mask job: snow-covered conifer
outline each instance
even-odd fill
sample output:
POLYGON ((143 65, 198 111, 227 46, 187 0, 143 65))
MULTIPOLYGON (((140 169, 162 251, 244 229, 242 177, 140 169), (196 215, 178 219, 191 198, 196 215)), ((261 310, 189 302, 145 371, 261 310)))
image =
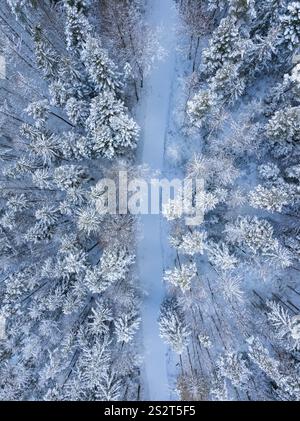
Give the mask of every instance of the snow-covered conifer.
POLYGON ((99 231, 101 227, 101 216, 98 211, 94 208, 90 206, 87 207, 79 210, 78 213, 78 228, 82 231, 88 235, 99 232, 99 231))
POLYGON ((95 85, 95 88, 98 93, 107 93, 112 92, 117 93, 121 86, 119 81, 117 72, 115 64, 110 59, 106 51, 101 46, 100 40, 93 37, 89 35, 84 44, 81 53, 81 57, 86 67, 88 73, 91 79, 95 85))
POLYGON ((122 381, 118 378, 116 373, 115 373, 111 371, 109 372, 105 372, 102 377, 101 381, 98 387, 98 390, 96 394, 97 399, 105 401, 115 401, 119 400, 121 392, 122 381))
POLYGON ((267 164, 262 164, 259 168, 259 174, 261 178, 268 180, 275 180, 277 179, 279 174, 280 174, 280 170, 276 164, 272 163, 265 163, 267 164))
POLYGON ((107 249, 105 249, 101 257, 100 264, 100 269, 101 277, 106 281, 118 281, 123 280, 128 272, 129 268, 135 261, 135 256, 129 253, 128 251, 121 248, 118 245, 114 246, 113 245, 107 249))
POLYGON ((217 10, 222 10, 225 6, 227 2, 227 0, 207 0, 208 8, 208 10, 213 11, 213 12, 217 10))
POLYGON ((131 342, 135 334, 139 327, 141 319, 135 309, 130 311, 131 312, 127 312, 118 318, 114 320, 115 333, 117 337, 117 342, 123 342, 127 343, 131 342))
POLYGON ((229 103, 232 103, 242 96, 244 92, 246 87, 246 83, 244 78, 239 72, 239 65, 234 64, 229 62, 224 64, 221 68, 217 70, 216 74, 212 77, 211 82, 211 88, 214 93, 219 97, 219 101, 225 101, 229 103))
POLYGON ((235 387, 244 389, 246 387, 250 378, 251 373, 247 366, 245 361, 240 353, 229 351, 227 351, 224 355, 219 358, 217 365, 221 375, 229 379, 235 387))
POLYGON ((199 334, 198 337, 198 339, 201 345, 202 346, 207 349, 210 349, 212 346, 212 342, 209 336, 201 334, 199 334))
POLYGON ((242 17, 242 18, 246 17, 250 17, 252 19, 256 18, 256 9, 255 0, 229 0, 230 13, 237 17, 242 17))
POLYGON ((269 250, 270 251, 264 253, 264 257, 265 257, 267 262, 275 268, 279 268, 284 269, 291 267, 293 263, 294 259, 294 257, 290 250, 279 243, 279 242, 275 241, 273 248, 269 250))
POLYGON ((222 271, 225 271, 233 269, 238 264, 238 260, 236 256, 232 253, 230 251, 228 247, 225 243, 218 244, 216 243, 210 242, 208 245, 208 253, 210 262, 218 269, 222 271))
POLYGON ((179 238, 175 237, 171 237, 170 241, 173 246, 177 248, 180 253, 186 254, 192 256, 199 254, 203 254, 204 252, 207 235, 205 231, 198 231, 194 230, 196 231, 186 233, 179 238))
POLYGON ((37 126, 43 126, 46 122, 48 116, 49 110, 49 105, 47 100, 42 100, 40 101, 36 101, 29 104, 28 107, 24 110, 28 113, 27 114, 33 117, 37 126))
POLYGON ((230 400, 229 397, 226 381, 223 376, 220 375, 218 372, 214 381, 213 386, 210 392, 210 393, 214 400, 219 401, 226 401, 230 400))
POLYGON ((82 374, 81 382, 84 383, 79 386, 92 390, 98 388, 107 372, 109 371, 111 363, 111 357, 109 349, 109 342, 107 337, 100 338, 91 346, 85 346, 79 361, 79 369, 82 374))
POLYGON ((185 264, 183 265, 179 268, 175 268, 172 270, 167 270, 165 273, 164 277, 164 281, 168 282, 172 284, 181 289, 183 293, 189 290, 191 286, 191 283, 196 276, 197 272, 196 264, 192 263, 194 264, 185 264))
POLYGON ((300 133, 300 107, 287 107, 287 108, 277 111, 274 115, 269 121, 266 128, 266 132, 269 140, 273 145, 277 146, 276 151, 277 154, 284 155, 288 154, 292 147, 298 141, 300 133))
POLYGON ((39 67, 42 71, 44 73, 45 77, 54 79, 58 74, 58 67, 59 61, 57 56, 57 52, 55 51, 51 45, 45 38, 42 29, 38 25, 35 29, 34 37, 35 45, 35 50, 36 60, 39 67))
POLYGON ((281 17, 282 33, 283 42, 287 43, 289 50, 293 50, 298 47, 300 40, 300 1, 292 1, 287 7, 286 14, 281 17))
POLYGON ((284 337, 291 329, 291 319, 287 311, 279 304, 273 301, 268 301, 267 304, 271 311, 268 314, 268 318, 274 327, 278 330, 278 334, 280 337, 284 337))
POLYGON ((90 114, 86 122, 86 127, 93 144, 93 151, 96 156, 103 156, 110 159, 123 152, 129 149, 134 149, 136 146, 136 142, 139 130, 137 125, 132 118, 128 116, 127 111, 123 103, 115 97, 114 93, 108 92, 104 92, 92 100, 90 114))
POLYGON ((255 337, 252 337, 247 340, 249 349, 249 353, 248 354, 251 360, 260 367, 260 369, 280 388, 275 392, 281 395, 287 395, 290 399, 295 400, 299 400, 299 381, 297 375, 293 369, 284 371, 280 365, 280 362, 271 356, 269 352, 263 345, 259 338, 255 337))
POLYGON ((254 253, 262 252, 263 253, 268 251, 274 248, 277 243, 273 235, 273 228, 269 222, 265 220, 261 219, 248 217, 240 217, 232 224, 227 224, 225 231, 228 239, 231 243, 235 243, 244 246, 248 247, 254 253))
POLYGON ((188 343, 191 332, 185 322, 183 314, 176 299, 168 299, 163 303, 161 307, 161 311, 159 319, 160 335, 172 348, 176 353, 181 354, 184 350, 188 343))
POLYGON ((200 128, 206 123, 209 116, 213 111, 213 107, 217 107, 216 98, 212 91, 206 90, 208 91, 200 91, 188 102, 187 107, 187 112, 190 118, 192 124, 197 127, 200 128))
POLYGON ((277 337, 283 342, 287 350, 299 349, 300 345, 299 324, 300 319, 299 315, 291 316, 287 310, 283 308, 280 304, 273 301, 268 301, 267 304, 270 310, 267 314, 268 319, 274 328, 276 332, 277 337))
POLYGON ((252 207, 258 208, 265 209, 271 212, 281 212, 283 207, 289 204, 290 200, 290 197, 288 193, 288 189, 284 186, 272 186, 268 188, 261 185, 258 185, 253 192, 250 193, 250 203, 252 207))
POLYGON ((222 274, 222 276, 220 282, 220 290, 225 299, 229 301, 229 302, 240 303, 244 303, 245 299, 245 293, 243 290, 241 283, 241 276, 236 276, 233 274, 229 272, 229 273, 222 274))
POLYGON ((280 381, 281 377, 279 367, 279 363, 275 358, 271 357, 269 352, 263 345, 258 337, 251 337, 247 340, 248 344, 249 352, 248 354, 251 360, 255 362, 261 369, 264 372, 273 380, 276 382, 280 381))
POLYGON ((79 100, 74 97, 70 97, 66 102, 65 106, 66 112, 71 122, 75 124, 81 124, 85 122, 85 121, 88 117, 89 113, 88 104, 87 102, 83 100, 79 100))
POLYGON ((66 23, 65 32, 66 36, 67 46, 70 51, 74 51, 77 47, 81 48, 88 34, 91 30, 87 17, 86 17, 88 2, 79 0, 64 0, 64 4, 66 13, 66 23))
POLYGON ((242 55, 242 52, 240 44, 241 39, 240 38, 238 25, 234 17, 225 17, 220 23, 219 27, 215 30, 209 43, 209 47, 205 49, 203 54, 205 69, 209 75, 213 75, 219 69, 227 62, 234 63, 238 62, 242 55))

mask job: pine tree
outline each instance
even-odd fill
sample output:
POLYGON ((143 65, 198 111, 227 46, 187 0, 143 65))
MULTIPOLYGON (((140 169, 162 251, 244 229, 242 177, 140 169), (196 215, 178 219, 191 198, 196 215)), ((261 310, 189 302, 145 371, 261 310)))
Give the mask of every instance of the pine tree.
POLYGON ((43 100, 39 101, 31 102, 25 110, 25 112, 35 120, 35 125, 39 127, 41 127, 45 126, 47 120, 49 115, 50 108, 47 100, 43 100))
POLYGON ((250 359, 254 361, 266 375, 274 381, 279 388, 276 392, 285 401, 288 395, 288 399, 299 400, 300 395, 299 394, 299 381, 294 369, 290 370, 283 371, 278 360, 270 356, 269 351, 264 347, 259 338, 252 337, 248 339, 249 355, 250 359))
POLYGON ((93 150, 96 156, 103 156, 110 159, 123 152, 128 149, 134 149, 136 146, 136 141, 139 130, 137 124, 128 116, 126 108, 120 100, 117 100, 115 96, 110 92, 106 92, 93 99, 90 110, 90 114, 86 122, 86 127, 93 145, 93 150))
POLYGON ((160 335, 172 348, 177 354, 182 354, 186 347, 188 343, 189 337, 191 332, 185 323, 184 316, 178 304, 177 300, 173 298, 165 301, 162 305, 159 319, 160 335))
POLYGON ((282 42, 288 45, 289 50, 293 50, 298 47, 300 40, 300 1, 294 1, 288 4, 286 12, 284 16, 282 16, 281 21, 283 37, 282 42))
POLYGON ((273 301, 268 301, 267 304, 271 311, 268 314, 268 318, 274 327, 278 330, 278 334, 280 337, 284 337, 291 329, 291 319, 287 311, 280 305, 273 301))
POLYGON ((289 193, 287 187, 283 185, 276 186, 272 186, 269 188, 258 185, 254 191, 250 195, 250 205, 256 208, 265 209, 271 212, 281 212, 284 206, 288 205, 290 201, 289 193))
POLYGON ((122 382, 121 381, 114 372, 105 372, 103 376, 96 395, 98 400, 109 401, 116 401, 120 398, 122 382))
POLYGON ((235 255, 231 253, 228 247, 225 243, 218 244, 210 242, 208 246, 208 254, 210 262, 217 268, 222 271, 226 271, 235 268, 238 262, 238 260, 235 255))
POLYGON ((217 374, 214 381, 213 386, 210 392, 210 393, 214 400, 219 401, 230 401, 226 381, 223 376, 221 376, 218 372, 217 374))
POLYGON ((32 126, 25 123, 21 128, 21 135, 25 138, 29 140, 28 148, 31 153, 35 158, 39 158, 43 161, 44 165, 49 164, 58 160, 62 155, 59 144, 59 140, 57 136, 49 131, 41 128, 32 126))
POLYGON ((207 0, 208 6, 208 10, 213 11, 213 12, 217 10, 222 10, 225 6, 227 2, 227 0, 207 0))
POLYGON ((66 37, 67 47, 70 51, 76 51, 77 48, 81 48, 91 30, 88 20, 86 16, 88 11, 89 1, 75 0, 64 0, 64 4, 66 15, 66 22, 65 33, 66 37))
POLYGON ((114 320, 115 331, 117 338, 117 342, 123 342, 127 343, 131 342, 137 330, 138 330, 141 319, 140 318, 135 310, 131 310, 131 311, 126 313, 118 318, 114 320))
POLYGON ((71 122, 76 125, 83 125, 89 115, 89 109, 88 105, 90 105, 84 100, 79 100, 74 97, 72 97, 67 100, 66 101, 65 106, 66 112, 71 122))
POLYGON ((277 111, 274 115, 269 121, 266 128, 266 132, 269 140, 276 148, 274 153, 280 156, 284 156, 288 154, 292 149, 294 145, 298 142, 300 131, 300 107, 288 107, 284 109, 277 111))
POLYGON ((279 48, 279 34, 278 27, 271 26, 267 34, 262 35, 258 34, 248 43, 248 48, 245 54, 244 63, 250 78, 253 80, 255 77, 263 71, 269 71, 269 67, 274 60, 278 57, 279 53, 278 46, 279 48))
POLYGON ((216 98, 212 92, 213 91, 199 91, 187 104, 187 113, 190 118, 192 124, 199 128, 201 128, 208 121, 210 113, 212 113, 214 107, 216 107, 216 98))
POLYGON ((276 332, 276 336, 280 339, 287 350, 291 351, 295 349, 299 349, 300 344, 299 327, 299 315, 291 316, 287 310, 283 308, 280 304, 273 301, 267 301, 267 305, 270 310, 267 315, 268 319, 274 328, 276 332))
POLYGON ((89 206, 87 207, 79 210, 78 213, 78 226, 79 230, 89 235, 92 233, 96 233, 100 231, 101 227, 101 223, 102 221, 98 211, 93 207, 89 206))
POLYGON ((230 273, 226 273, 222 274, 222 276, 220 280, 220 289, 225 299, 226 300, 231 303, 244 303, 245 301, 245 291, 243 290, 242 283, 242 277, 237 275, 236 277, 233 273, 228 272, 230 273))
POLYGON ((96 91, 100 94, 111 93, 117 93, 121 87, 115 65, 109 58, 106 51, 102 48, 99 39, 94 38, 89 35, 85 41, 82 48, 81 54, 81 58, 86 67, 88 74, 95 86, 96 91))
POLYGON ((259 338, 255 337, 251 337, 247 340, 249 349, 249 354, 250 359, 256 363, 261 369, 264 372, 273 380, 277 383, 280 383, 281 379, 281 376, 279 368, 279 363, 275 358, 271 357, 269 351, 264 347, 259 338))
POLYGON ((250 250, 255 254, 260 252, 264 253, 274 248, 276 244, 273 234, 273 229, 270 223, 262 219, 246 217, 239 217, 235 223, 227 225, 225 230, 229 242, 243 246, 249 247, 250 250))
POLYGON ((203 254, 205 247, 207 235, 205 232, 193 231, 194 232, 189 232, 183 235, 179 238, 175 237, 171 237, 170 242, 180 253, 186 254, 190 256, 193 256, 197 254, 203 254))
POLYGON ((191 287, 191 283, 196 276, 197 272, 196 266, 193 262, 193 264, 185 264, 183 265, 179 268, 175 268, 172 270, 167 270, 165 273, 164 277, 164 281, 168 282, 180 288, 183 293, 187 292, 191 287))
POLYGON ((251 19, 255 19, 256 15, 255 0, 229 0, 229 11, 235 16, 239 18, 250 17, 251 19))
POLYGON ((239 66, 231 63, 225 63, 216 73, 214 77, 211 80, 211 88, 214 93, 219 101, 223 101, 227 103, 234 103, 237 99, 243 95, 246 87, 246 83, 245 79, 240 74, 239 70, 239 66))
POLYGON ((121 248, 117 246, 111 245, 109 248, 105 249, 101 257, 100 262, 100 270, 101 276, 105 281, 109 282, 113 282, 123 280, 128 271, 130 266, 135 262, 135 256, 131 255, 128 251, 121 248))
POLYGON ((217 72, 225 63, 236 63, 240 60, 242 55, 241 40, 239 34, 239 30, 235 17, 227 17, 222 19, 218 28, 214 32, 209 44, 208 48, 204 50, 203 56, 205 68, 205 71, 211 76, 217 72))
POLYGON ((259 166, 259 173, 260 177, 266 180, 273 180, 275 181, 280 173, 280 169, 279 168, 276 164, 272 163, 266 163, 259 166))
POLYGON ((251 372, 249 370, 241 354, 231 351, 227 351, 224 355, 219 358, 217 365, 221 375, 229 379, 235 387, 242 389, 246 387, 249 381, 251 372))
POLYGON ((56 52, 51 45, 44 37, 41 27, 37 26, 34 31, 35 53, 37 63, 39 67, 43 72, 44 76, 48 78, 53 78, 57 77, 59 69, 58 64, 59 64, 59 60, 56 52))
POLYGON ((82 373, 82 380, 83 384, 78 386, 88 389, 98 389, 102 382, 105 378, 106 374, 110 368, 111 360, 109 348, 108 349, 109 343, 106 336, 104 339, 100 339, 96 342, 91 347, 85 346, 79 361, 79 368, 82 373))

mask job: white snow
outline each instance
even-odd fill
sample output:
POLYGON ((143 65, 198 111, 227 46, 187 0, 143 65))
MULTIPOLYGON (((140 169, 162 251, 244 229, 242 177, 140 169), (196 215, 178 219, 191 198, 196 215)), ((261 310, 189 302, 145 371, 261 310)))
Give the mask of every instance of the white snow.
MULTIPOLYGON (((144 360, 143 373, 145 381, 143 400, 171 400, 171 394, 167 372, 167 347, 159 336, 158 317, 161 303, 164 297, 162 244, 161 221, 161 215, 143 215, 141 221, 142 239, 138 245, 137 253, 141 287, 145 290, 146 294, 142 306, 142 329, 144 349, 144 360)), ((146 94, 140 103, 139 116, 139 122, 142 128, 142 147, 140 163, 148 166, 153 170, 163 171, 164 161, 164 150, 169 118, 169 110, 172 82, 174 75, 176 40, 177 12, 173 0, 151 0, 149 7, 148 19, 153 28, 161 26, 160 36, 162 45, 166 51, 167 55, 164 61, 160 62, 147 79, 145 85, 146 94)))

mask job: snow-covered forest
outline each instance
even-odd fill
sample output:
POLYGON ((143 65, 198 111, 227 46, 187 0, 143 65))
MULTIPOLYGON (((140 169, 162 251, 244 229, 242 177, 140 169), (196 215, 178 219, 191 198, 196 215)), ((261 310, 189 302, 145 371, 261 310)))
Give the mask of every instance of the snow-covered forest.
MULTIPOLYGON (((300 401, 300 0, 2 0, 0 10, 0 400, 27 401, 300 401), (182 197, 169 197, 166 203, 159 195, 159 210, 150 214, 140 192, 155 178, 169 180, 202 180, 203 190, 191 186, 192 208, 204 217, 192 225, 181 211, 182 197), (128 200, 124 202, 124 173, 128 200)), ((185 209, 192 209, 183 199, 185 209)))

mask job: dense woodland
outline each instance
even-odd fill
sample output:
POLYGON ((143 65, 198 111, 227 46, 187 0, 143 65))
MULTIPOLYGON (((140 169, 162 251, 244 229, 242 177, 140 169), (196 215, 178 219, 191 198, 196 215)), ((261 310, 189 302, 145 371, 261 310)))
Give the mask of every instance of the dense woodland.
MULTIPOLYGON (((4 329, 0 342, 0 400, 139 400, 148 398, 144 395, 142 319, 140 310, 145 296, 136 262, 139 220, 135 215, 103 214, 98 210, 107 199, 107 193, 99 181, 104 177, 117 179, 119 170, 127 170, 132 177, 141 173, 138 151, 143 141, 136 115, 143 97, 150 94, 145 87, 146 79, 167 55, 160 43, 160 28, 151 27, 148 16, 152 0, 5 0, 0 5, 0 54, 6 59, 6 68, 0 80, 0 315, 4 329)), ((186 225, 185 218, 165 209, 163 221, 167 224, 169 245, 176 257, 168 263, 162 279, 153 279, 167 286, 156 323, 174 361, 169 387, 180 400, 300 400, 300 208, 300 2, 284 0, 173 0, 178 15, 175 84, 181 98, 170 114, 175 120, 171 145, 167 150, 170 173, 205 180, 205 191, 200 195, 194 194, 194 203, 205 215, 203 223, 197 227, 186 225)))

